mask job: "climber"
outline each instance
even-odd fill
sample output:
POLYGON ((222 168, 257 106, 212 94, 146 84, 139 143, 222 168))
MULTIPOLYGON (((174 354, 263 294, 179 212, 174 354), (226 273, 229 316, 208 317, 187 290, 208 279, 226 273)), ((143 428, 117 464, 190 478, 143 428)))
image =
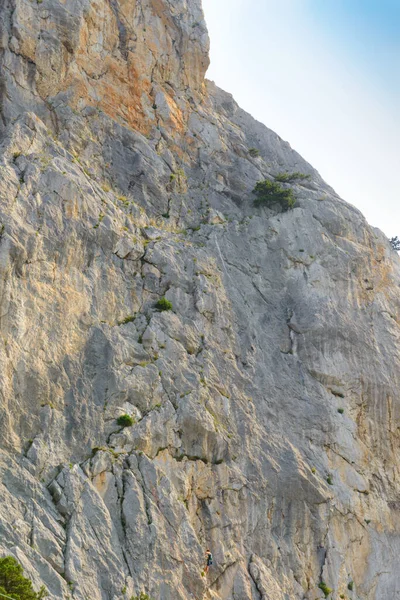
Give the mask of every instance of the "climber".
POLYGON ((213 563, 213 559, 212 554, 209 549, 207 549, 206 553, 206 557, 207 563, 204 572, 207 573, 209 568, 213 563))

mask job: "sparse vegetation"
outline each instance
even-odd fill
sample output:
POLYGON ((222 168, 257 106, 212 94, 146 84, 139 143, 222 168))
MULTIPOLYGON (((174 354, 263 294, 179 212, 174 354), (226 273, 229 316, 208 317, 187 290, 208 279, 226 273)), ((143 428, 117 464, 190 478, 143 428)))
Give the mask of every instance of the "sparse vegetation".
POLYGON ((249 148, 248 153, 249 151, 250 156, 254 158, 259 156, 260 155, 260 151, 256 148, 249 148))
POLYGON ((352 581, 351 580, 348 584, 348 590, 353 591, 354 586, 354 582, 352 581))
POLYGON ((286 211, 294 207, 296 201, 291 189, 285 189, 278 183, 267 180, 257 182, 253 192, 256 195, 255 206, 265 206, 269 207, 275 204, 278 204, 286 211))
POLYGON ((338 408, 338 413, 343 414, 344 413, 344 409, 342 408, 338 408))
POLYGON ((141 593, 137 596, 133 596, 129 599, 132 600, 150 600, 152 599, 148 596, 149 595, 143 592, 139 592, 141 593))
POLYGON ((122 427, 130 427, 134 425, 135 421, 133 417, 127 414, 122 414, 124 415, 119 416, 117 420, 117 424, 122 427))
POLYGON ((105 215, 103 214, 105 213, 100 213, 99 216, 98 222, 92 227, 95 229, 97 229, 102 221, 103 221, 105 215))
POLYGON ((127 324, 134 321, 136 317, 134 316, 136 315, 128 315, 123 319, 119 321, 118 320, 118 325, 122 325, 127 324))
POLYGON ((121 202, 125 207, 129 207, 129 206, 131 203, 128 198, 124 195, 118 195, 117 197, 120 203, 121 202))
POLYGON ((46 589, 43 585, 39 591, 40 592, 35 592, 32 585, 32 582, 23 575, 23 568, 14 557, 8 556, 0 559, 0 593, 5 594, 16 600, 41 600, 49 595, 46 589))
POLYGON ((292 173, 284 172, 278 174, 274 176, 276 181, 283 183, 292 183, 297 181, 301 181, 308 180, 312 177, 309 175, 307 175, 300 172, 294 172, 292 173))
POLYGON ((392 247, 395 251, 400 251, 400 240, 397 235, 394 237, 390 238, 389 241, 392 247))
POLYGON ((187 187, 187 179, 185 171, 181 168, 179 168, 175 172, 170 174, 170 179, 169 177, 170 185, 174 182, 174 187, 173 189, 179 193, 183 193, 186 191, 187 187))
POLYGON ((164 297, 163 297, 157 301, 154 307, 160 311, 167 311, 172 310, 173 306, 171 302, 164 297))
POLYGON ((328 475, 326 479, 326 480, 329 485, 333 485, 333 480, 331 475, 328 475))
POLYGON ((322 591, 324 594, 326 599, 330 594, 331 594, 333 590, 327 586, 325 582, 321 582, 318 586, 322 591))

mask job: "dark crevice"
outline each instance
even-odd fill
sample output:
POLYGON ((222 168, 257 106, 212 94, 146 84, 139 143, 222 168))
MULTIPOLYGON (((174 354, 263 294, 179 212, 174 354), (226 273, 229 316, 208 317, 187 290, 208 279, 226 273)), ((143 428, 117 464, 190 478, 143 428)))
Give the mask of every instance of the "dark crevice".
POLYGON ((126 27, 122 21, 119 10, 119 5, 117 0, 109 0, 113 12, 116 19, 119 34, 120 50, 121 54, 126 61, 128 59, 127 38, 128 36, 126 27))

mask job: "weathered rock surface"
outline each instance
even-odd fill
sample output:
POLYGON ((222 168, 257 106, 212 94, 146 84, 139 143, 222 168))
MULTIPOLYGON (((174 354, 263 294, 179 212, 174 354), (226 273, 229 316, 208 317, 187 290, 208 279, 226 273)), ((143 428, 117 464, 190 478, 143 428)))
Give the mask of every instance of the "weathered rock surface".
POLYGON ((325 581, 334 599, 391 600, 399 597, 400 511, 399 492, 400 262, 382 233, 369 227, 360 212, 340 199, 290 146, 239 108, 231 97, 203 79, 208 63, 208 39, 199 0, 4 0, 1 6, 0 87, 1 116, 0 159, 0 421, 0 552, 17 556, 37 587, 44 583, 53 599, 118 600, 146 591, 153 599, 295 600, 324 598, 318 584, 325 581), (289 213, 254 207, 252 192, 255 182, 283 171, 307 173, 312 179, 292 186, 298 203, 289 213), (205 547, 211 547, 215 563, 206 577, 202 575, 205 547), (173 303, 173 311, 159 312, 154 305, 163 296, 173 303), (129 413, 136 423, 121 429, 116 418, 129 413))

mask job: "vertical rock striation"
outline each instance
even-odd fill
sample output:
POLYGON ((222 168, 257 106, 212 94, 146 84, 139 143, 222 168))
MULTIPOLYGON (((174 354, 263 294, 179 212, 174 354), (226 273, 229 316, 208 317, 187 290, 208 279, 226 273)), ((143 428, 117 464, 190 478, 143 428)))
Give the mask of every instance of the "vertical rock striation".
POLYGON ((38 588, 44 583, 52 599, 123 600, 144 591, 156 600, 314 600, 324 597, 323 581, 334 599, 389 600, 400 595, 397 571, 400 548, 399 476, 400 280, 399 260, 382 233, 369 227, 361 213, 341 200, 312 167, 275 134, 241 110, 230 96, 203 78, 208 65, 208 37, 199 0, 4 0, 0 8, 0 335, 0 553, 16 555, 38 588), (310 176, 291 185, 297 202, 291 211, 254 207, 254 183, 287 171, 310 176), (205 547, 211 548, 215 561, 207 576, 203 572, 205 547), (118 416, 129 414, 135 423, 127 427, 118 426, 118 416), (173 310, 160 310, 156 302, 166 297, 173 310))

